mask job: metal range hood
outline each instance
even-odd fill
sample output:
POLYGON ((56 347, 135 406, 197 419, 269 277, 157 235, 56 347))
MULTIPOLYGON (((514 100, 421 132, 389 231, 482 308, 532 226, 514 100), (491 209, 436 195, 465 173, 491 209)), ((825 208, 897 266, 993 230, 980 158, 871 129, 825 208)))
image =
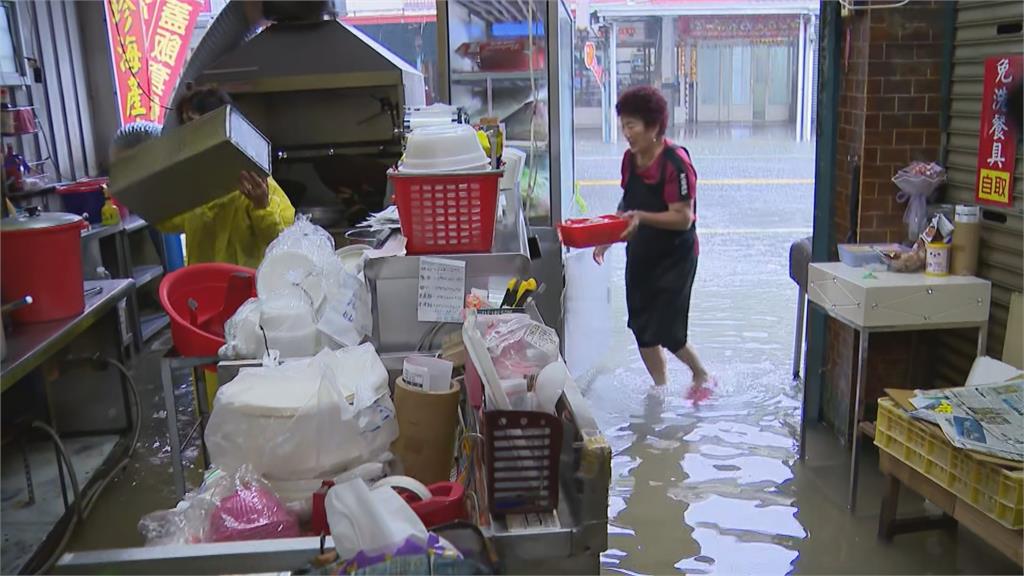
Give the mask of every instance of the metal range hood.
POLYGON ((268 92, 403 85, 414 94, 407 94, 409 100, 423 99, 423 81, 420 73, 358 30, 332 18, 324 21, 273 24, 207 69, 198 79, 199 84, 217 84, 231 93, 268 92))

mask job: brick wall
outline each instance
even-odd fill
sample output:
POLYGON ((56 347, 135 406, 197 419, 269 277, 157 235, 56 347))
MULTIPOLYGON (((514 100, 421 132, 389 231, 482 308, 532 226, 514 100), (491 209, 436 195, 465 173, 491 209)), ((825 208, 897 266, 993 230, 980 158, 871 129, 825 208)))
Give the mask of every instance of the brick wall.
MULTIPOLYGON (((905 206, 895 200, 897 189, 890 179, 912 160, 937 160, 940 150, 941 81, 943 42, 943 10, 941 1, 914 0, 902 8, 856 11, 844 20, 843 48, 849 40, 847 63, 840 64, 839 121, 835 162, 836 180, 834 195, 833 244, 846 241, 850 230, 849 207, 853 173, 860 174, 858 223, 853 238, 860 242, 900 242, 908 236, 902 218, 905 206)), ((852 330, 829 319, 826 350, 824 404, 825 418, 842 438, 849 435, 848 416, 853 397, 859 341, 852 330)), ((909 370, 921 346, 913 347, 914 338, 905 334, 876 335, 870 342, 866 400, 870 405, 888 387, 908 388, 922 384, 909 370)))

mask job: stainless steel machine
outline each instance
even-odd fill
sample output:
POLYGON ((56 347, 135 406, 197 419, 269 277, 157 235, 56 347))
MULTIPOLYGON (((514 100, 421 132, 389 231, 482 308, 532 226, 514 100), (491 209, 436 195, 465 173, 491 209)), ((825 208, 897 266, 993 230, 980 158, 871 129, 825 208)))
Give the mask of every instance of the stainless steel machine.
POLYGON ((387 168, 400 158, 404 107, 421 106, 426 102, 423 75, 356 29, 335 19, 325 8, 329 3, 297 3, 298 8, 276 16, 276 21, 205 69, 195 80, 195 86, 216 85, 230 94, 239 110, 271 141, 273 148, 273 175, 299 212, 311 213, 316 223, 337 233, 361 221, 369 211, 381 210, 385 197, 387 168))

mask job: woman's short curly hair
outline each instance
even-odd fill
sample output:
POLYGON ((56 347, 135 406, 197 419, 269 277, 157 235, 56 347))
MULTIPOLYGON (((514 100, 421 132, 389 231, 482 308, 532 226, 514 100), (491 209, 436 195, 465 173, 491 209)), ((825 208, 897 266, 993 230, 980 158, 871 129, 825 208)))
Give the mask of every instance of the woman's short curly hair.
POLYGON ((194 88, 183 96, 176 105, 179 122, 184 125, 187 120, 186 116, 188 112, 193 112, 198 116, 202 116, 217 109, 222 106, 232 104, 232 100, 228 94, 215 86, 204 86, 194 88))
POLYGON ((658 89, 651 86, 638 86, 626 90, 619 98, 616 104, 616 112, 618 116, 629 116, 639 118, 647 128, 657 127, 657 133, 659 137, 664 135, 667 128, 668 118, 668 107, 666 99, 658 89))

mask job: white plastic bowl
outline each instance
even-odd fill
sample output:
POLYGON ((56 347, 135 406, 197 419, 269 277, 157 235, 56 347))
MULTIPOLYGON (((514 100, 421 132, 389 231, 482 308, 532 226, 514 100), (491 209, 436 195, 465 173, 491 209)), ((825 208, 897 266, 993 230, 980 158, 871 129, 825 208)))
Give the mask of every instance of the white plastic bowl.
POLYGON ((400 171, 423 173, 427 172, 473 170, 486 169, 488 159, 478 139, 476 132, 470 125, 455 124, 448 126, 426 127, 412 132, 407 139, 404 159, 400 171))

